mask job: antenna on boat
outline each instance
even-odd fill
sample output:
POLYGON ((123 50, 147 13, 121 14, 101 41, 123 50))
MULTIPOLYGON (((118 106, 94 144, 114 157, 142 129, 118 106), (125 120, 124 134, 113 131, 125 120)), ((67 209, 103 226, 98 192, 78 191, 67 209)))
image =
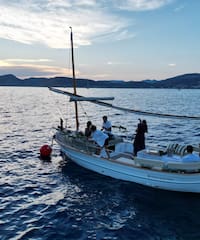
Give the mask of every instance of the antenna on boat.
MULTIPOLYGON (((71 30, 71 35, 70 33, 71 39, 71 49, 72 65, 73 81, 74 96, 75 95, 77 94, 76 89, 76 80, 75 73, 74 58, 73 43, 73 35, 72 28, 71 26, 69 27, 71 30)), ((75 106, 75 110, 76 124, 76 129, 78 132, 79 128, 78 113, 78 110, 77 101, 74 102, 75 106)))

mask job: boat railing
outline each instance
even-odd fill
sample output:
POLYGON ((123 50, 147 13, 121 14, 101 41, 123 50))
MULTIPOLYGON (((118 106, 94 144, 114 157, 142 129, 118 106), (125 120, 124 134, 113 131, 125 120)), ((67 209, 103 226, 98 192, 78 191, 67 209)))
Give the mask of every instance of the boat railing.
POLYGON ((98 148, 97 144, 93 143, 95 142, 88 141, 88 139, 84 136, 77 138, 72 138, 71 141, 71 146, 75 147, 79 149, 88 153, 94 153, 96 152, 98 148))
POLYGON ((59 131, 61 132, 57 134, 57 139, 64 143, 82 151, 86 152, 91 154, 96 152, 97 150, 97 146, 94 142, 88 141, 87 137, 78 133, 71 131, 73 132, 67 131, 59 131))

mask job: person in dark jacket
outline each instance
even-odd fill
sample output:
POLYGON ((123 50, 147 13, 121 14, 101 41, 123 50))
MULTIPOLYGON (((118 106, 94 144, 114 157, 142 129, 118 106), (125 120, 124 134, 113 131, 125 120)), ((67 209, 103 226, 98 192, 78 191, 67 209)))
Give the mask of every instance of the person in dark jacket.
POLYGON ((134 145, 134 156, 137 156, 137 152, 143 149, 145 149, 145 132, 146 134, 148 132, 148 128, 146 120, 142 120, 142 122, 139 118, 140 123, 139 121, 136 131, 136 133, 133 145, 134 145))
POLYGON ((86 137, 90 137, 91 133, 91 129, 92 123, 91 121, 88 121, 85 129, 85 135, 86 137))

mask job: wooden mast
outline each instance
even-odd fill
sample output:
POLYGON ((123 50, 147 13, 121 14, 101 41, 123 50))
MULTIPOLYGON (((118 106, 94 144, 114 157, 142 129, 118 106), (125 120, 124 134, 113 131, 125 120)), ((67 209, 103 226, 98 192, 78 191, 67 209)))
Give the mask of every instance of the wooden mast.
MULTIPOLYGON (((73 41, 73 36, 72 27, 70 27, 71 31, 71 49, 72 65, 73 81, 73 87, 75 96, 77 94, 76 89, 76 82, 75 71, 74 60, 73 41)), ((79 128, 78 113, 78 110, 77 101, 74 102, 75 106, 75 110, 76 124, 76 129, 78 132, 79 128)))

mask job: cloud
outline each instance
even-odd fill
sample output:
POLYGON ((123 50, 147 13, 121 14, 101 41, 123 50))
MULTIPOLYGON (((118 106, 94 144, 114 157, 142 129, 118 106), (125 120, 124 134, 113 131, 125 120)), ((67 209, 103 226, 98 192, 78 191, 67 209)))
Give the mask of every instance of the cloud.
POLYGON ((30 62, 34 63, 41 62, 50 62, 53 60, 47 59, 5 59, 4 62, 10 62, 14 63, 21 62, 29 62, 30 64, 30 62))
POLYGON ((47 46, 51 48, 64 48, 69 47, 69 42, 67 39, 67 31, 69 34, 69 26, 72 26, 75 34, 75 46, 88 45, 92 44, 95 41, 101 41, 105 40, 116 41, 134 37, 134 34, 132 34, 126 29, 133 24, 133 17, 129 18, 124 15, 120 15, 119 11, 112 11, 118 9, 135 11, 152 10, 163 6, 171 2, 173 0, 106 0, 55 0, 57 1, 51 0, 14 0, 10 1, 4 0, 0 0, 1 9, 0 20, 0 38, 11 40, 26 44, 39 44, 47 46))
POLYGON ((93 79, 103 80, 107 78, 108 79, 112 76, 109 74, 95 74, 91 76, 93 79))
POLYGON ((128 62, 119 62, 113 61, 109 61, 105 64, 110 65, 126 65, 131 63, 128 62))
POLYGON ((0 22, 1 31, 0 32, 0 37, 6 39, 17 41, 26 44, 42 44, 52 48, 66 48, 68 42, 66 38, 67 34, 69 31, 69 26, 73 26, 74 32, 76 34, 75 43, 76 46, 85 45, 89 45, 102 34, 109 35, 113 33, 116 38, 127 26, 129 24, 127 20, 103 10, 100 5, 93 0, 65 1, 61 0, 57 1, 48 0, 40 1, 32 0, 28 1, 22 0, 9 2, 0 0, 1 7, 0 22))
POLYGON ((176 65, 176 63, 169 63, 168 66, 173 67, 177 66, 176 65))
POLYGON ((182 11, 185 7, 185 5, 181 5, 177 7, 174 9, 174 12, 178 12, 182 11))
POLYGON ((122 0, 124 1, 119 0, 117 1, 112 1, 115 2, 115 7, 117 7, 124 10, 135 11, 143 11, 154 10, 162 7, 174 1, 175 0, 122 0))
MULTIPOLYGON (((5 60, 0 60, 0 71, 1 75, 8 74, 12 73, 18 77, 23 78, 32 77, 30 76, 39 77, 45 77, 64 76, 71 76, 72 74, 71 69, 70 69, 59 67, 52 66, 44 64, 45 63, 51 61, 47 59, 7 59, 5 60)), ((76 74, 79 75, 79 73, 77 70, 76 74)))

